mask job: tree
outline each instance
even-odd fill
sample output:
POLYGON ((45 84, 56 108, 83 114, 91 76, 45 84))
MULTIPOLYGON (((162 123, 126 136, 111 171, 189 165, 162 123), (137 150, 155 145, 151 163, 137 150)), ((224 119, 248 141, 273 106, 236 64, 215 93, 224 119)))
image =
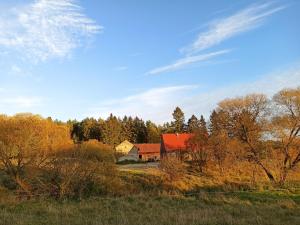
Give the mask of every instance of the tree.
POLYGON ((200 132, 204 135, 208 136, 208 134, 207 125, 205 120, 202 114, 199 121, 199 126, 200 132))
POLYGON ((70 129, 70 135, 73 140, 75 143, 79 143, 79 142, 83 141, 84 137, 83 136, 83 130, 81 124, 81 123, 76 120, 70 120, 66 123, 69 125, 70 129))
POLYGON ((221 111, 217 112, 214 109, 210 116, 209 134, 209 144, 212 149, 213 156, 219 167, 221 172, 223 172, 223 165, 225 160, 227 156, 227 150, 229 142, 229 137, 228 133, 231 132, 226 129, 226 117, 224 112, 220 110, 221 111))
POLYGON ((144 121, 142 120, 137 117, 133 120, 134 140, 133 138, 134 143, 143 143, 147 142, 147 129, 144 121))
POLYGON ((200 128, 200 122, 196 116, 194 115, 192 115, 190 119, 188 121, 187 126, 188 132, 192 133, 198 129, 200 128))
POLYGON ((215 132, 210 135, 209 138, 209 145, 211 149, 212 153, 212 155, 220 170, 220 172, 223 172, 223 168, 228 152, 228 146, 230 142, 229 138, 226 131, 224 130, 220 130, 219 132, 215 132))
POLYGON ((300 162, 300 87, 296 89, 285 89, 276 94, 273 99, 276 105, 275 115, 272 120, 271 128, 271 132, 276 141, 276 148, 280 151, 283 156, 280 171, 280 184, 283 185, 290 171, 296 168, 296 167, 300 162))
POLYGON ((160 143, 161 139, 161 132, 160 128, 155 125, 155 124, 150 121, 148 121, 146 122, 147 132, 147 142, 150 143, 160 143))
POLYGON ((266 128, 266 122, 265 118, 267 110, 268 102, 266 96, 258 94, 252 94, 244 97, 229 99, 220 102, 218 110, 226 114, 227 118, 226 120, 227 124, 226 127, 230 127, 232 134, 232 138, 239 140, 244 150, 245 156, 249 161, 254 163, 260 167, 265 173, 271 182, 275 183, 275 178, 273 174, 269 168, 265 164, 263 159, 268 158, 268 149, 265 140, 263 139, 265 132, 267 131, 263 129, 266 128))
POLYGON ((206 166, 209 159, 210 155, 209 141, 207 131, 204 130, 206 129, 198 129, 196 130, 195 130, 192 137, 187 141, 188 152, 191 157, 192 163, 194 167, 196 167, 202 174, 204 171, 204 167, 206 166))
POLYGON ((15 182, 20 189, 27 194, 31 194, 33 187, 30 181, 36 177, 30 174, 33 170, 38 170, 45 167, 56 150, 66 145, 71 144, 71 140, 69 136, 69 128, 64 125, 60 125, 55 123, 50 120, 46 120, 38 116, 27 114, 20 114, 13 117, 0 117, 0 161, 6 172, 15 182))
POLYGON ((173 113, 173 117, 174 121, 172 123, 174 130, 175 133, 180 133, 184 132, 185 126, 185 119, 183 111, 178 107, 177 106, 173 113))
POLYGON ((161 129, 162 131, 162 133, 174 133, 174 128, 171 126, 173 125, 168 122, 167 122, 165 123, 164 123, 161 129))
POLYGON ((110 145, 115 146, 121 142, 123 141, 122 134, 122 126, 120 122, 117 117, 116 117, 111 114, 107 119, 103 125, 103 142, 110 145))
POLYGON ((101 133, 100 127, 96 119, 92 118, 86 118, 81 122, 81 126, 83 139, 85 141, 89 141, 87 140, 94 139, 100 141, 102 136, 101 133))
POLYGON ((135 137, 133 136, 135 136, 134 131, 134 123, 132 117, 130 117, 124 116, 123 120, 122 121, 122 136, 124 140, 128 140, 130 142, 134 142, 135 137))

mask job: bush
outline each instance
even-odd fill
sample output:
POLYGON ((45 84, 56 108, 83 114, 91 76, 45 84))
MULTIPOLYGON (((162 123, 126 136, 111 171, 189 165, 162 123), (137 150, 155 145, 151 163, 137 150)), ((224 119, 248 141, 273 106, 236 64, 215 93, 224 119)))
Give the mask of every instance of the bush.
POLYGON ((48 156, 46 161, 43 167, 39 167, 32 165, 23 169, 22 174, 22 180, 25 180, 29 191, 23 191, 23 189, 19 189, 14 179, 7 175, 0 176, 0 184, 9 189, 16 189, 21 197, 27 197, 40 196, 60 198, 80 198, 86 196, 95 195, 114 194, 120 191, 117 189, 120 185, 117 174, 117 170, 114 159, 113 150, 110 146, 104 144, 93 140, 92 141, 84 142, 80 144, 71 144, 59 150, 56 150, 48 156))
POLYGON ((48 194, 57 198, 68 197, 75 198, 79 198, 83 196, 88 196, 94 194, 106 194, 111 193, 110 186, 112 183, 116 183, 116 178, 117 170, 114 163, 113 149, 109 146, 96 141, 90 141, 75 145, 70 149, 66 149, 56 155, 55 158, 48 167, 44 174, 43 178, 45 182, 46 191, 48 194))
POLYGON ((184 163, 182 161, 175 157, 166 157, 162 159, 161 159, 159 167, 167 176, 170 181, 175 181, 182 177, 185 173, 186 171, 186 167, 184 163))

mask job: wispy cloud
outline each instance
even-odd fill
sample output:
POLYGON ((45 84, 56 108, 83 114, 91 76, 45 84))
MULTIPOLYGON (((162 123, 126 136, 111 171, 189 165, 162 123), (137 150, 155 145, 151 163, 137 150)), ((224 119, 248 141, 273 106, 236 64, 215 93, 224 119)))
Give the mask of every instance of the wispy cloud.
POLYGON ((3 107, 15 108, 19 110, 21 110, 25 108, 29 108, 40 105, 42 103, 42 99, 39 97, 32 97, 19 96, 15 97, 11 97, 3 98, 0 100, 0 108, 3 107))
POLYGON ((283 10, 286 6, 274 6, 274 3, 270 2, 270 3, 259 4, 253 5, 238 12, 228 17, 211 22, 207 31, 200 33, 197 38, 192 44, 185 48, 181 49, 181 51, 188 54, 192 54, 219 44, 224 41, 235 36, 253 29, 258 27, 262 25, 268 17, 277 12, 283 10))
POLYGON ((187 118, 194 114, 198 115, 203 114, 208 118, 211 111, 216 107, 218 102, 226 98, 235 97, 252 93, 264 93, 270 97, 275 93, 284 88, 289 87, 295 87, 300 86, 300 64, 261 76, 261 78, 251 83, 243 83, 228 85, 214 89, 204 91, 201 87, 190 85, 156 88, 145 91, 135 95, 100 103, 97 107, 93 107, 85 116, 106 117, 112 112, 118 116, 130 115, 135 116, 139 116, 145 119, 150 119, 156 122, 161 123, 169 121, 172 119, 172 112, 176 106, 180 106, 184 111, 187 118))
POLYGON ((229 50, 223 50, 221 51, 213 52, 206 54, 200 54, 200 55, 184 57, 185 58, 180 59, 169 65, 161 67, 156 68, 148 72, 147 75, 153 75, 162 73, 167 72, 169 72, 183 68, 191 64, 192 64, 210 59, 227 53, 231 51, 229 50))
POLYGON ((5 13, 0 16, 0 47, 18 52, 23 57, 29 59, 33 62, 38 62, 47 60, 53 58, 63 58, 68 56, 73 49, 80 47, 85 39, 101 31, 103 28, 97 24, 83 13, 83 9, 79 6, 75 0, 36 0, 33 2, 18 8, 7 9, 5 13))
POLYGON ((185 94, 190 91, 197 89, 197 85, 183 85, 179 86, 172 86, 162 87, 150 89, 140 93, 122 98, 118 99, 114 99, 104 102, 99 103, 97 106, 90 108, 89 112, 87 112, 85 116, 93 116, 97 118, 98 116, 107 117, 111 113, 120 116, 126 115, 139 116, 148 119, 163 121, 164 120, 166 111, 170 108, 174 108, 176 105, 176 99, 182 99, 185 94))
POLYGON ((284 88, 295 88, 300 86, 300 65, 298 64, 297 66, 293 66, 284 70, 274 72, 263 76, 259 79, 251 83, 247 83, 235 84, 206 92, 201 93, 192 97, 188 100, 183 103, 184 108, 187 115, 192 115, 193 113, 206 115, 204 116, 208 119, 211 112, 217 105, 217 103, 226 98, 232 98, 249 94, 254 93, 261 93, 266 94, 269 98, 277 92, 284 88))
POLYGON ((287 6, 275 6, 273 1, 268 3, 252 5, 228 17, 210 22, 209 25, 208 30, 200 33, 195 41, 191 44, 179 50, 184 56, 179 59, 171 64, 153 69, 145 74, 152 75, 169 72, 183 68, 195 63, 206 61, 210 59, 229 52, 229 50, 225 50, 219 51, 203 54, 199 54, 199 52, 217 45, 226 40, 240 34, 258 27, 262 25, 268 17, 277 12, 284 9, 287 6))

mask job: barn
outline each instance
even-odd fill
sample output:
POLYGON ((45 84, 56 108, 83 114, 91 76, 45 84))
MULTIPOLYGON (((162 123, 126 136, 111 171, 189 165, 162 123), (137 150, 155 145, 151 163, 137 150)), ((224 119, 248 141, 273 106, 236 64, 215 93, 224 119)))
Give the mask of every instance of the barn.
POLYGON ((145 161, 156 161, 160 159, 160 144, 151 143, 137 144, 133 144, 126 140, 121 143, 115 148, 119 162, 122 161, 140 161, 138 160, 145 161))
POLYGON ((161 143, 160 153, 161 157, 162 158, 166 156, 173 156, 180 157, 187 152, 187 143, 192 136, 192 134, 188 133, 180 133, 182 134, 177 133, 173 134, 162 134, 161 143))
POLYGON ((158 161, 160 158, 160 144, 152 143, 147 143, 143 144, 135 144, 135 147, 138 149, 139 159, 143 161, 158 161))
POLYGON ((137 149, 132 143, 126 140, 124 141, 115 147, 115 149, 119 163, 121 161, 138 161, 139 159, 139 157, 137 149))
POLYGON ((128 154, 130 150, 134 147, 134 146, 135 145, 130 142, 126 140, 125 140, 115 147, 116 152, 119 153, 128 154))

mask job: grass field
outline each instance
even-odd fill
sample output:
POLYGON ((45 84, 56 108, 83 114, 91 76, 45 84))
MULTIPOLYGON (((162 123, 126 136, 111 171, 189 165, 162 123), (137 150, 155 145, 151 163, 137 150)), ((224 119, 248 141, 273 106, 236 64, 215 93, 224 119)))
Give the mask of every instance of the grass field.
POLYGON ((109 197, 101 196, 76 200, 54 200, 50 198, 42 199, 20 200, 7 189, 0 189, 0 225, 41 225, 46 224, 54 225, 58 224, 69 225, 195 225, 249 225, 300 225, 300 193, 299 184, 295 183, 280 191, 267 185, 261 184, 262 188, 252 189, 246 177, 236 177, 243 180, 234 179, 227 181, 226 177, 200 176, 188 174, 173 182, 168 182, 157 168, 157 164, 149 164, 119 165, 122 192, 112 191, 124 197, 109 197))
POLYGON ((81 201, 59 201, 42 200, 18 201, 11 197, 1 197, 0 204, 0 225, 34 225, 49 224, 80 225, 85 224, 94 225, 113 225, 117 224, 124 225, 189 225, 204 224, 208 225, 212 224, 219 225, 225 224, 236 225, 256 224, 283 225, 295 225, 300 224, 300 195, 298 194, 272 192, 250 193, 241 193, 213 194, 203 193, 196 196, 185 197, 181 196, 158 196, 154 197, 146 196, 140 196, 116 198, 98 198, 88 199, 81 201))

